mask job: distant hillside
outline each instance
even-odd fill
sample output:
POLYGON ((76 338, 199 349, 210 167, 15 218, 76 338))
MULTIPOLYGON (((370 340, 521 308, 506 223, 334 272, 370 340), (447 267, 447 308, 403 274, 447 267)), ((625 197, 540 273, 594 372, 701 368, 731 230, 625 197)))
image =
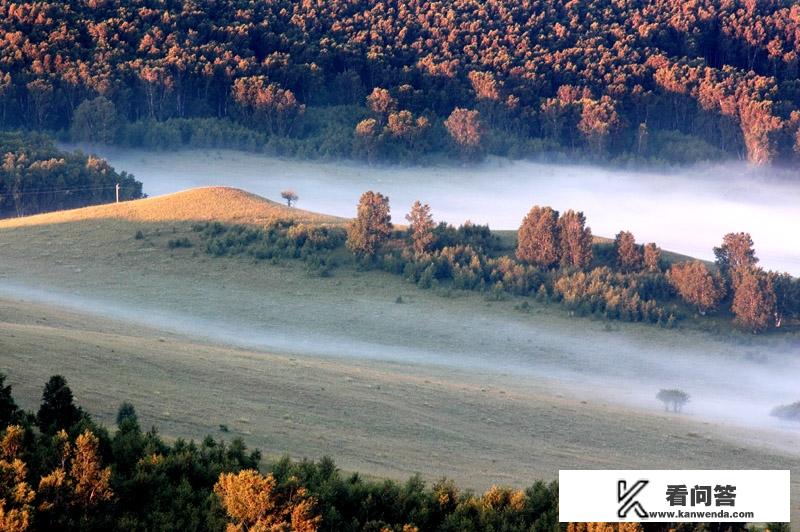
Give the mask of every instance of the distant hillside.
POLYGON ((487 153, 517 157, 555 153, 597 159, 685 162, 746 155, 754 164, 794 158, 800 147, 800 92, 797 88, 799 32, 797 2, 786 0, 736 2, 719 0, 575 1, 457 0, 450 2, 340 0, 320 2, 217 0, 139 2, 100 0, 78 2, 0 1, 0 118, 6 126, 70 132, 75 139, 164 148, 184 144, 242 147, 300 156, 346 156, 417 161, 432 154, 475 158, 487 153))
POLYGON ((0 229, 30 226, 58 224, 102 219, 152 223, 217 221, 230 224, 265 224, 278 219, 313 223, 340 224, 346 221, 341 218, 288 207, 267 199, 238 189, 226 187, 204 187, 156 197, 89 207, 12 219, 0 220, 0 229))

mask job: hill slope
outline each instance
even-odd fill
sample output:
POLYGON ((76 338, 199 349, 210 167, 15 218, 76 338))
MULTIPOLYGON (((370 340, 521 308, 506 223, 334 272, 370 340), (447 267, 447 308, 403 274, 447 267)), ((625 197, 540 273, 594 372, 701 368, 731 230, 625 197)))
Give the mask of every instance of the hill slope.
POLYGON ((26 217, 0 220, 0 229, 59 224, 104 219, 148 223, 191 222, 216 221, 233 224, 263 224, 279 219, 302 222, 336 224, 344 223, 345 219, 288 207, 254 194, 238 189, 226 187, 203 187, 151 198, 48 213, 26 217))

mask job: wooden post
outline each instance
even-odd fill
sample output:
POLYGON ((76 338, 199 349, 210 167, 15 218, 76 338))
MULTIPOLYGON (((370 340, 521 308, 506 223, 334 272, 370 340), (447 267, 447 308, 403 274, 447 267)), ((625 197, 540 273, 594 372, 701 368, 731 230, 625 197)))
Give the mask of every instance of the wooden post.
POLYGON ((119 203, 119 199, 120 185, 119 183, 116 183, 115 189, 116 195, 116 203, 119 203))

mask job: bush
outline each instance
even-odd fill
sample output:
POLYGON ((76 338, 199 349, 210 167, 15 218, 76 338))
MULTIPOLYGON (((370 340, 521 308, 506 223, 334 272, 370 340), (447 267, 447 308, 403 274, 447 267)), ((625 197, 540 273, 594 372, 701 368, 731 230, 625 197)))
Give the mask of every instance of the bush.
POLYGON ((185 237, 181 237, 183 238, 172 239, 168 241, 168 249, 185 248, 191 248, 192 244, 190 240, 185 237))

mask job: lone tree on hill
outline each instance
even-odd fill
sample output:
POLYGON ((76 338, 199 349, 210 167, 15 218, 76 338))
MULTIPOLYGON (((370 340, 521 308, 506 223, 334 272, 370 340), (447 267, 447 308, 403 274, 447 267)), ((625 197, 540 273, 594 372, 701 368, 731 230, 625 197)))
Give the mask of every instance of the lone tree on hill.
POLYGON ((409 224, 409 231, 412 241, 414 251, 418 256, 428 251, 434 240, 433 228, 434 230, 434 222, 431 214, 431 210, 428 204, 423 204, 419 201, 415 201, 409 214, 405 217, 409 224))
POLYGON ((664 404, 665 411, 668 411, 671 407, 673 412, 680 412, 685 404, 690 401, 690 396, 684 391, 677 389, 661 389, 655 397, 664 404))
POLYGON ((620 270, 626 273, 641 270, 643 261, 642 251, 635 241, 634 235, 628 231, 622 231, 616 235, 614 246, 617 257, 617 263, 620 270))
POLYGON ((661 249, 654 243, 647 243, 643 249, 643 256, 645 269, 650 272, 657 272, 661 271, 661 249))
POLYGON ((724 293, 721 280, 715 279, 704 264, 700 261, 688 261, 673 265, 668 274, 669 280, 686 303, 696 306, 702 316, 708 311, 716 308, 724 293))
POLYGON ((751 267, 758 263, 759 259, 755 256, 754 243, 749 233, 740 232, 738 233, 729 233, 724 236, 722 245, 713 249, 716 258, 716 262, 723 276, 735 284, 738 282, 738 273, 741 269, 751 267))
POLYGON ((735 321, 738 326, 757 334, 767 329, 776 320, 776 296, 772 280, 763 270, 752 267, 737 269, 738 281, 735 286, 734 296, 731 309, 735 316, 735 321))
POLYGON ((392 230, 389 202, 389 198, 379 193, 369 191, 362 194, 358 206, 356 217, 347 228, 347 247, 354 253, 363 257, 371 257, 375 255, 379 246, 389 238, 392 230))
POLYGON ((582 269, 588 267, 591 262, 593 254, 592 247, 592 235, 591 228, 585 226, 586 220, 583 212, 577 212, 569 210, 559 217, 557 225, 560 245, 561 265, 569 267, 574 267, 582 269))
POLYGON ((287 207, 292 207, 292 205, 298 201, 299 197, 295 191, 291 189, 286 189, 281 192, 281 196, 287 203, 287 207))
POLYGON ((518 259, 540 267, 551 267, 559 261, 558 224, 558 212, 549 207, 534 206, 523 220, 518 232, 518 241, 516 255, 518 259))

